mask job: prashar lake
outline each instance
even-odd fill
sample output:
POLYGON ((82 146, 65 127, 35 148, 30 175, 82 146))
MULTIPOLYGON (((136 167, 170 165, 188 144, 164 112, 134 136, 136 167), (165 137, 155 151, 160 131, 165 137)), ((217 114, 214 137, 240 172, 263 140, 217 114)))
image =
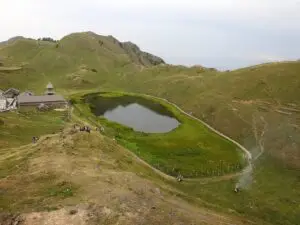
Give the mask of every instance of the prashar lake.
POLYGON ((116 122, 123 125, 131 128, 138 132, 151 133, 165 133, 169 132, 174 129, 180 125, 179 121, 175 118, 173 114, 166 109, 165 107, 158 103, 141 97, 129 96, 106 97, 102 96, 88 95, 85 100, 90 104, 92 113, 98 116, 102 116, 110 121, 116 122))

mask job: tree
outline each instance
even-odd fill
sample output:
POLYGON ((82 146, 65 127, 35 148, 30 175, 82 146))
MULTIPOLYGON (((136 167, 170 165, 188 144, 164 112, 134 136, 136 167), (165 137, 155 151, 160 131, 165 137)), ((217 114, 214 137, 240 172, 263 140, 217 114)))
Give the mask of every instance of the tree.
POLYGON ((57 41, 50 37, 44 37, 42 38, 37 39, 40 40, 45 41, 52 42, 56 43, 57 41))

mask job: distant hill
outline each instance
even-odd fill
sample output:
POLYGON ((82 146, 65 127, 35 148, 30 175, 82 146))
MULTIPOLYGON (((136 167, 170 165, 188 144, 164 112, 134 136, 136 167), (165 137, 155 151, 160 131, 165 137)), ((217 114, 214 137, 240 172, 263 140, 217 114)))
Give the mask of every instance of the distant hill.
POLYGON ((164 60, 158 57, 146 52, 141 51, 139 47, 133 43, 131 42, 121 42, 120 45, 127 53, 131 58, 134 62, 139 63, 143 65, 148 66, 156 65, 165 64, 164 60))
POLYGON ((255 148, 262 139, 265 146, 266 152, 289 165, 300 168, 300 93, 300 61, 291 62, 269 63, 227 72, 221 72, 197 67, 187 68, 175 66, 162 66, 150 68, 143 71, 130 77, 130 83, 118 82, 118 87, 122 85, 124 89, 136 92, 141 92, 163 97, 177 103, 188 111, 212 125, 240 142, 250 148, 255 148), (258 136, 263 134, 263 138, 258 136))
POLYGON ((0 42, 0 46, 2 46, 13 43, 14 42, 19 40, 26 39, 22 36, 16 36, 11 38, 6 41, 0 42))
POLYGON ((163 59, 159 57, 146 52, 141 51, 139 47, 135 44, 131 42, 121 42, 112 36, 108 36, 113 42, 114 43, 120 46, 130 57, 133 61, 133 62, 146 66, 150 66, 162 64, 166 64, 165 63, 163 59))
POLYGON ((123 73, 128 73, 137 72, 144 68, 165 63, 162 59, 149 53, 141 51, 138 46, 129 42, 122 43, 112 36, 103 36, 90 32, 74 33, 66 36, 57 42, 49 41, 45 39, 40 40, 36 40, 19 37, 13 38, 2 44, 0 55, 4 60, 3 64, 7 67, 12 66, 22 66, 23 69, 14 75, 7 76, 3 74, 0 78, 1 84, 4 88, 12 85, 21 88, 25 86, 22 77, 32 84, 32 88, 40 90, 47 80, 51 80, 57 87, 68 88, 86 88, 95 87, 96 84, 102 84, 107 77, 114 74, 119 75, 123 73))
MULTIPOLYGON (((119 90, 149 94, 165 98, 177 104, 187 112, 200 118, 222 132, 239 142, 252 151, 254 158, 259 157, 254 163, 258 168, 255 180, 256 189, 252 189, 249 198, 249 202, 255 202, 244 211, 241 207, 248 207, 242 200, 238 206, 234 202, 241 200, 235 196, 236 201, 232 201, 233 197, 224 197, 229 193, 220 191, 220 197, 216 197, 219 192, 220 183, 215 183, 216 193, 211 185, 203 192, 202 184, 196 187, 201 187, 197 197, 205 198, 209 201, 237 210, 242 213, 246 212, 253 216, 258 216, 263 219, 268 219, 273 224, 296 224, 300 214, 293 209, 287 218, 286 207, 293 207, 292 201, 298 201, 295 190, 299 189, 299 184, 295 180, 295 175, 300 166, 300 61, 271 63, 230 71, 222 72, 212 68, 207 68, 200 66, 187 67, 166 64, 162 59, 149 53, 144 52, 137 46, 130 42, 121 42, 111 36, 104 36, 89 32, 69 34, 57 42, 28 39, 21 37, 14 38, 0 45, 0 89, 15 87, 24 90, 31 90, 37 93, 43 93, 46 84, 51 81, 60 93, 66 95, 80 91, 119 90), (277 183, 284 180, 286 186, 285 190, 277 183), (257 206, 261 206, 263 210, 259 210, 257 206)), ((197 190, 192 187, 192 194, 197 190)), ((225 184, 230 188, 232 184, 225 184)))
MULTIPOLYGON (((81 90, 121 90, 146 93, 166 98, 175 102, 184 108, 242 143, 247 142, 251 148, 258 143, 254 134, 253 120, 258 120, 260 125, 264 124, 263 120, 273 120, 268 122, 268 127, 273 126, 269 139, 265 143, 275 157, 282 159, 282 149, 278 147, 283 143, 272 140, 276 136, 289 130, 299 136, 300 84, 300 61, 269 63, 232 71, 220 72, 215 69, 198 66, 189 67, 168 65, 160 58, 149 53, 144 52, 136 45, 130 42, 121 42, 112 36, 104 36, 89 32, 83 33, 74 33, 66 36, 57 42, 28 39, 21 37, 11 38, 0 51, 0 89, 11 87, 30 89, 38 93, 44 91, 45 84, 51 81, 60 92, 65 93, 81 90)), ((284 161, 293 166, 300 167, 298 153, 286 139, 285 144, 285 156, 284 161)), ((260 127, 256 129, 264 129, 260 127)))

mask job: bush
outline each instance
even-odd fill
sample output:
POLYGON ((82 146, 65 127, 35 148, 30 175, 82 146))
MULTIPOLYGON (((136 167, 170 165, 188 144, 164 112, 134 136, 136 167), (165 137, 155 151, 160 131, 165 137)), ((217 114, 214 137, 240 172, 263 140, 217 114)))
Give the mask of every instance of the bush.
POLYGON ((99 72, 95 69, 91 69, 92 72, 99 72))
POLYGON ((73 98, 71 98, 69 102, 70 102, 71 105, 77 104, 77 100, 73 98))

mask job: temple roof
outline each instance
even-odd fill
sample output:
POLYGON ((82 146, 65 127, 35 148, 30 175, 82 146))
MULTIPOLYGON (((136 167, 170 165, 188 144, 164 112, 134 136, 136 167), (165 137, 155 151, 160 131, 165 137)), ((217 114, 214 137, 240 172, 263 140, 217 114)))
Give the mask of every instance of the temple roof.
POLYGON ((46 87, 48 89, 53 89, 53 86, 51 82, 49 82, 46 87))

